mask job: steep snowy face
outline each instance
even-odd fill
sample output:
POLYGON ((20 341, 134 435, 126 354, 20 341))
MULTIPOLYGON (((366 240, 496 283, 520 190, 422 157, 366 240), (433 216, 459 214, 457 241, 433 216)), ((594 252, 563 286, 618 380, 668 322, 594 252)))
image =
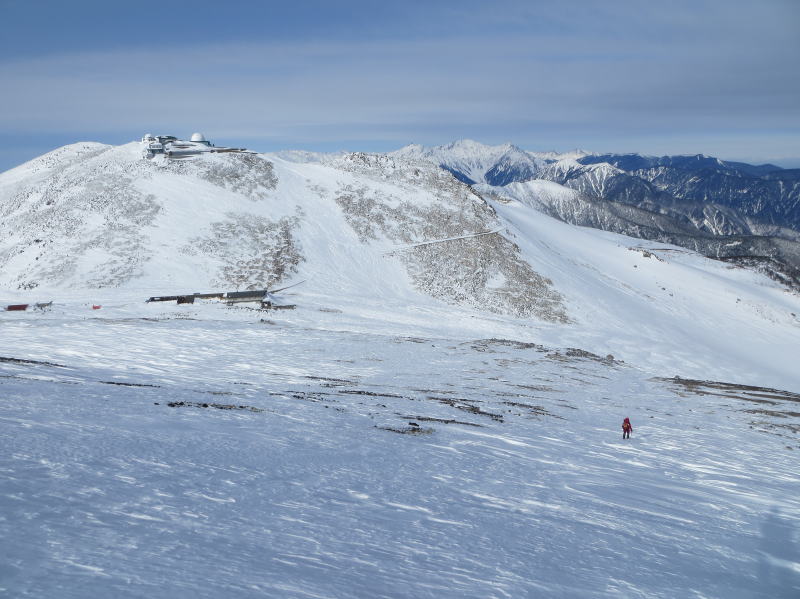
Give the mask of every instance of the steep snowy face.
POLYGON ((488 184, 496 186, 502 186, 513 182, 530 180, 536 177, 545 162, 533 157, 528 153, 515 146, 511 146, 494 164, 484 175, 484 179, 488 184))
POLYGON ((603 198, 608 192, 609 187, 613 184, 614 179, 624 172, 606 163, 601 163, 585 166, 571 159, 551 163, 542 171, 543 178, 557 182, 585 194, 603 198))
POLYGON ((425 295, 450 304, 463 305, 498 313, 560 322, 568 319, 559 294, 520 254, 517 245, 502 235, 495 213, 480 196, 437 166, 365 154, 337 156, 288 156, 293 161, 253 154, 207 154, 177 161, 161 157, 143 161, 137 143, 119 147, 87 146, 67 148, 0 176, 0 286, 10 289, 132 287, 184 292, 206 288, 267 289, 294 278, 308 278, 325 288, 368 297, 425 295))
POLYGON ((504 185, 513 181, 521 181, 533 178, 544 164, 543 160, 511 144, 491 146, 470 140, 460 140, 446 145, 431 147, 426 147, 419 145, 410 145, 389 154, 394 157, 431 162, 449 171, 458 179, 468 184, 481 183, 488 183, 492 185, 504 185))
MULTIPOLYGON (((576 185, 563 185, 550 181, 537 179, 520 183, 512 183, 500 189, 485 185, 476 187, 477 191, 503 198, 513 199, 560 220, 572 224, 621 233, 633 237, 677 243, 678 237, 704 239, 699 237, 697 230, 698 224, 666 210, 657 212, 618 202, 604 201, 595 195, 580 189, 604 185, 608 179, 601 176, 594 178, 579 176, 576 185)), ((710 208, 696 215, 698 219, 714 220, 716 213, 710 208)), ((715 225, 722 226, 721 218, 715 225)))

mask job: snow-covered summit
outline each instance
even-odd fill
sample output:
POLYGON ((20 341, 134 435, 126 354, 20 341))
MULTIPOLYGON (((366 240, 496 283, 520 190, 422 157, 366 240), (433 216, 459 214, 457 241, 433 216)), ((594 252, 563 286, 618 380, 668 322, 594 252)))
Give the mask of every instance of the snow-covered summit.
POLYGON ((404 302, 418 302, 422 296, 515 316, 535 316, 552 322, 568 319, 559 293, 523 259, 514 243, 497 234, 464 245, 451 241, 435 249, 417 244, 499 230, 501 225, 492 209, 468 187, 434 165, 411 165, 385 155, 359 153, 325 157, 322 162, 289 162, 275 156, 248 154, 204 154, 177 161, 161 156, 142 160, 137 143, 116 147, 96 147, 81 160, 72 151, 54 155, 47 177, 36 176, 36 162, 27 174, 25 169, 0 177, 0 287, 17 290, 123 288, 161 289, 156 295, 206 288, 248 289, 274 287, 296 278, 313 278, 320 288, 336 288, 341 293, 382 293, 391 288, 404 302))
POLYGON ((417 144, 409 145, 389 154, 409 159, 429 161, 448 170, 461 180, 469 184, 484 183, 496 186, 502 186, 512 182, 524 181, 542 177, 542 171, 548 166, 559 164, 562 170, 571 165, 577 165, 580 159, 595 155, 590 152, 578 149, 563 153, 552 151, 537 152, 525 150, 513 144, 487 145, 470 139, 462 139, 444 145, 428 147, 417 144))
POLYGON ((493 146, 483 144, 472 140, 462 139, 445 145, 428 147, 415 144, 407 146, 389 154, 403 158, 427 161, 438 165, 448 170, 461 180, 469 184, 478 183, 487 183, 495 185, 503 185, 512 180, 518 180, 526 178, 533 178, 544 162, 540 159, 509 143, 493 146))
POLYGON ((581 149, 575 149, 567 152, 547 151, 528 151, 529 154, 537 158, 539 158, 547 162, 555 162, 563 160, 577 160, 584 157, 593 155, 595 153, 581 149))

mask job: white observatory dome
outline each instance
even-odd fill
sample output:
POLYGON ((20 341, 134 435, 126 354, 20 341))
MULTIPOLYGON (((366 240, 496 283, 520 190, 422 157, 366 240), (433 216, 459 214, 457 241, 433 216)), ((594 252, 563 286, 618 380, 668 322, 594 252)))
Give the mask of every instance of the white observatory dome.
POLYGON ((192 134, 191 139, 192 142, 205 142, 207 141, 203 134, 198 132, 196 132, 192 134))

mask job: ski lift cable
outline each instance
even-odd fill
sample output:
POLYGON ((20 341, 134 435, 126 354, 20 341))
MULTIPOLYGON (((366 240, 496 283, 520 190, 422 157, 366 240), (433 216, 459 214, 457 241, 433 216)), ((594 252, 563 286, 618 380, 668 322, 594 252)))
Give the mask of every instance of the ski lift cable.
POLYGON ((400 251, 414 248, 426 245, 473 238, 500 233, 501 229, 495 229, 497 230, 487 231, 467 235, 448 238, 428 241, 418 243, 405 246, 399 246, 382 253, 386 254, 390 254, 396 251, 400 251))
POLYGON ((268 292, 267 293, 271 294, 286 290, 299 285, 306 282, 306 280, 302 280, 304 281, 301 281, 285 287, 273 290, 268 290, 268 292))

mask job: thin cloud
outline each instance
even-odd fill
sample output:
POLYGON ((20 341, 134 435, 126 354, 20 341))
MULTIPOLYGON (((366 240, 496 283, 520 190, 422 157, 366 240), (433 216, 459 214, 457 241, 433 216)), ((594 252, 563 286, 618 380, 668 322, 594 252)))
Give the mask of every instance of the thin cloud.
POLYGON ((328 144, 335 140, 369 140, 374 146, 410 142, 435 143, 458 137, 479 137, 489 142, 512 140, 521 145, 533 141, 564 148, 597 143, 612 151, 641 139, 642 151, 680 141, 670 152, 710 151, 705 142, 750 138, 764 155, 785 152, 768 151, 770 137, 778 144, 800 137, 800 79, 791 76, 800 55, 796 27, 785 17, 796 14, 790 4, 772 3, 777 22, 763 7, 733 11, 719 3, 673 3, 667 8, 635 2, 603 6, 594 3, 554 8, 507 2, 495 10, 473 4, 435 8, 439 17, 450 15, 457 33, 427 37, 422 24, 404 38, 396 27, 386 41, 368 38, 174 45, 163 48, 81 52, 0 61, 0 78, 5 84, 0 100, 0 128, 8 134, 72 133, 78 138, 142 130, 187 131, 199 128, 239 139, 328 144))

